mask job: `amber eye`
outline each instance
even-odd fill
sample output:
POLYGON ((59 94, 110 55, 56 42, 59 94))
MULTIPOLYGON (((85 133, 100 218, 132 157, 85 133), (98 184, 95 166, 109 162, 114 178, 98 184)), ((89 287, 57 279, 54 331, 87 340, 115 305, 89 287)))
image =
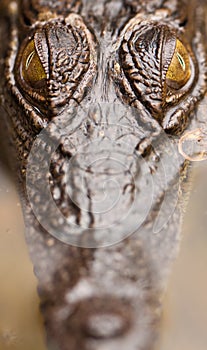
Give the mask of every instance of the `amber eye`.
POLYGON ((44 70, 43 66, 37 53, 35 47, 34 40, 31 40, 27 45, 24 50, 22 55, 21 68, 21 73, 22 77, 27 84, 31 87, 36 89, 40 89, 44 87, 46 82, 46 74, 44 70))
POLYGON ((176 44, 175 51, 171 62, 166 75, 166 82, 168 86, 176 90, 181 88, 186 84, 189 79, 191 75, 190 60, 189 55, 186 49, 182 43, 177 38, 176 44))

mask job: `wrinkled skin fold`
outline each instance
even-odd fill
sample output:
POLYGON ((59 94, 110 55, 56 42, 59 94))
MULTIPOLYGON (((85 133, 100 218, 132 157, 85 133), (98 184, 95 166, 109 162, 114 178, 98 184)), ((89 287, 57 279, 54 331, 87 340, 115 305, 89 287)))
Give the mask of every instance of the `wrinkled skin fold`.
POLYGON ((183 206, 186 196, 189 164, 179 152, 179 142, 185 133, 203 126, 206 121, 197 111, 205 95, 207 83, 205 29, 205 1, 152 0, 148 1, 123 0, 79 1, 71 0, 57 1, 43 0, 2 1, 0 5, 0 31, 1 47, 0 74, 0 131, 3 148, 10 167, 15 175, 21 197, 26 229, 26 239, 38 281, 38 290, 47 333, 47 347, 52 350, 115 350, 119 349, 142 350, 155 349, 161 311, 161 302, 169 271, 178 251, 183 206))

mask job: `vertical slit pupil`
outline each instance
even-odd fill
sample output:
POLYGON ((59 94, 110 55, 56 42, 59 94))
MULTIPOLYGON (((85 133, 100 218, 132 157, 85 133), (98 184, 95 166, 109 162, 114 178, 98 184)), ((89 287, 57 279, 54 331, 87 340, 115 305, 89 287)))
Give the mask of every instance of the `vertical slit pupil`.
POLYGON ((177 57, 180 64, 184 72, 186 70, 186 66, 185 62, 183 58, 180 54, 181 53, 177 52, 177 57))
POLYGON ((33 59, 35 54, 35 50, 31 52, 28 57, 26 61, 25 66, 26 70, 28 70, 31 63, 33 59))

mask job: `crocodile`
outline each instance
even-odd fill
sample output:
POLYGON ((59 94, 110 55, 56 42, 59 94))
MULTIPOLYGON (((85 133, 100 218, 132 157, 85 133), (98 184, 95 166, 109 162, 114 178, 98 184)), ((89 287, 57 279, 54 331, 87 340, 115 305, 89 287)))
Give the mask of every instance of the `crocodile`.
POLYGON ((0 56, 0 123, 2 148, 16 181, 21 199, 25 223, 25 235, 35 274, 38 280, 38 291, 45 323, 48 349, 54 350, 136 350, 152 350, 156 346, 162 309, 162 299, 168 276, 179 249, 182 216, 187 190, 189 162, 179 151, 182 138, 205 125, 205 119, 197 111, 206 94, 207 82, 205 13, 207 8, 205 0, 89 0, 11 0, 0 0, 0 31, 1 45, 0 56))

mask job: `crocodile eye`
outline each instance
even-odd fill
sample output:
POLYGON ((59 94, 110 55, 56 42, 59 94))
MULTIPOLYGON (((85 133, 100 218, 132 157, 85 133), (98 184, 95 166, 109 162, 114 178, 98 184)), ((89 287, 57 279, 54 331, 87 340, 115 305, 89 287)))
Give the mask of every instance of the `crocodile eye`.
POLYGON ((63 20, 52 18, 50 22, 45 21, 32 29, 29 39, 26 37, 20 46, 15 62, 13 71, 19 92, 22 96, 34 109, 35 114, 37 113, 42 117, 52 118, 62 113, 69 103, 74 104, 81 101, 92 86, 97 69, 97 56, 95 38, 88 29, 79 15, 71 14, 63 20))
POLYGON ((164 24, 159 24, 153 21, 147 25, 145 22, 138 23, 132 18, 131 23, 123 34, 117 52, 116 65, 114 65, 114 73, 117 86, 121 87, 121 91, 123 95, 123 99, 127 100, 126 96, 129 96, 134 106, 139 105, 140 101, 154 118, 161 124, 166 113, 189 94, 195 82, 196 76, 196 60, 191 49, 184 45, 179 33, 164 24))
POLYGON ((22 56, 21 65, 20 67, 21 75, 24 81, 31 87, 35 89, 40 89, 46 86, 46 74, 45 72, 42 64, 35 48, 35 44, 33 39, 27 45, 24 50, 22 56))
POLYGON ((189 55, 185 47, 181 42, 181 41, 177 39, 174 54, 166 75, 166 82, 169 87, 177 90, 183 87, 187 82, 191 76, 190 60, 189 55))

